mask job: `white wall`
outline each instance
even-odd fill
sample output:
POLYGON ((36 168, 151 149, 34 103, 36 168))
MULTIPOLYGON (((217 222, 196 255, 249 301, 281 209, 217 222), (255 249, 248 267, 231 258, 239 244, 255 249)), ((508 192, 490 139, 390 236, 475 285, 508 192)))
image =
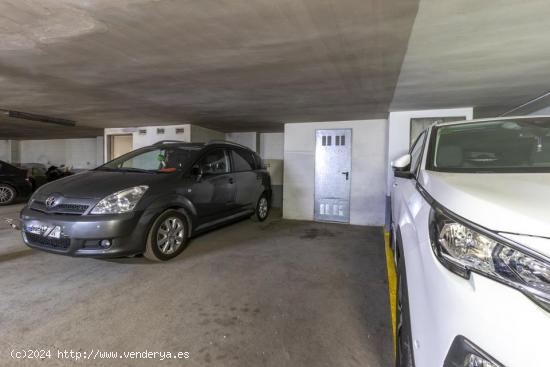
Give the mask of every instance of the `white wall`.
POLYGON ((387 168, 387 177, 386 192, 389 196, 391 189, 391 184, 393 181, 393 173, 390 166, 391 161, 392 161, 408 152, 410 143, 410 122, 411 118, 455 117, 460 117, 465 116, 467 120, 473 119, 473 107, 465 108, 443 109, 431 110, 422 110, 410 111, 390 112, 389 117, 387 155, 388 159, 387 168))
POLYGON ((11 144, 11 140, 0 140, 0 160, 10 163, 12 160, 11 144))
POLYGON ((99 149, 100 153, 103 147, 103 137, 98 138, 68 139, 32 140, 20 140, 20 159, 21 163, 41 163, 47 166, 54 165, 58 166, 62 164, 78 169, 91 169, 96 167, 102 163, 103 159, 102 155, 97 153, 99 149))
MULTIPOLYGON (((106 142, 108 135, 126 134, 132 134, 133 138, 133 150, 150 145, 162 140, 177 140, 187 142, 206 142, 217 139, 222 140, 225 138, 225 134, 217 131, 190 124, 183 124, 179 125, 167 125, 140 127, 120 128, 106 128, 104 132, 106 142), (158 134, 157 129, 164 129, 164 134, 158 134), (176 129, 183 129, 183 132, 176 133, 176 129), (145 130, 146 134, 140 134, 140 130, 145 130)), ((105 157, 108 157, 107 144, 105 144, 104 151, 105 157)))
POLYGON ((256 152, 257 150, 257 142, 258 144, 257 135, 259 135, 255 132, 238 132, 234 133, 229 133, 225 134, 225 139, 245 146, 256 152))
POLYGON ((190 141, 196 143, 206 143, 212 140, 225 140, 225 134, 221 132, 205 128, 195 125, 191 125, 191 130, 190 141))
POLYGON ((127 134, 132 134, 133 138, 133 150, 146 146, 151 145, 161 140, 179 140, 187 142, 191 141, 191 124, 184 124, 182 125, 154 126, 141 127, 139 128, 134 127, 124 128, 106 128, 104 131, 105 142, 104 147, 104 156, 106 161, 109 155, 107 149, 108 135, 127 134), (184 129, 183 133, 176 134, 176 128, 183 128, 184 129), (164 134, 158 134, 157 129, 164 129, 164 134), (146 131, 145 135, 140 134, 140 130, 144 130, 146 131))
POLYGON ((258 152, 263 159, 269 159, 282 160, 284 156, 284 133, 260 133, 260 151, 258 152))
POLYGON ((347 128, 352 129, 352 161, 350 215, 350 223, 360 225, 383 225, 385 220, 385 187, 387 128, 387 120, 365 120, 285 124, 284 143, 284 175, 283 216, 288 219, 313 220, 314 212, 314 197, 315 129, 330 129, 347 128))

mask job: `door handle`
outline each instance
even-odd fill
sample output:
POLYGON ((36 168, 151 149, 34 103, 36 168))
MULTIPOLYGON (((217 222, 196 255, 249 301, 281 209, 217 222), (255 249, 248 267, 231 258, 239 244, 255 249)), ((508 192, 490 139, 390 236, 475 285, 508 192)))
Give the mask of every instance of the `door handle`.
POLYGON ((349 172, 342 172, 342 174, 346 176, 346 180, 349 180, 349 172))
POLYGON ((228 180, 230 184, 233 184, 234 183, 234 179, 233 178, 229 178, 229 180, 228 180))

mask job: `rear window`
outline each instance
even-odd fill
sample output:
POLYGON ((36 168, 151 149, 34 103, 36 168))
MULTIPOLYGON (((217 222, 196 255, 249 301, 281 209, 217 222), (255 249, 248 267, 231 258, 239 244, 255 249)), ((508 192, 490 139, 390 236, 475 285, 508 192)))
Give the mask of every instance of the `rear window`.
POLYGON ((233 161, 233 171, 237 172, 248 171, 254 170, 256 165, 255 159, 251 153, 244 150, 231 150, 232 157, 233 161))

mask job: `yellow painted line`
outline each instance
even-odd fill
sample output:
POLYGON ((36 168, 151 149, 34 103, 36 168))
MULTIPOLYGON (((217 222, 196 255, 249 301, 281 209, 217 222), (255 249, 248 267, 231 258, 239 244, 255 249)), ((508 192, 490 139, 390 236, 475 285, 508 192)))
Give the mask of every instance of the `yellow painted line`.
POLYGON ((396 300, 397 282, 396 271, 393 259, 393 254, 391 249, 390 240, 390 232, 384 231, 385 248, 387 269, 388 283, 389 296, 391 316, 392 326, 392 332, 394 344, 394 353, 396 346, 396 300))

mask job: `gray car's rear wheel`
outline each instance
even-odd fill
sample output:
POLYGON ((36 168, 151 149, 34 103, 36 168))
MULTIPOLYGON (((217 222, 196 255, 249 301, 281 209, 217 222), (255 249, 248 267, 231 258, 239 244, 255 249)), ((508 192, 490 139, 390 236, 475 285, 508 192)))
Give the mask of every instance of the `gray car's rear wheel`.
POLYGON ((7 205, 13 203, 17 195, 17 194, 14 188, 8 185, 4 184, 0 184, 0 205, 7 205))
POLYGON ((270 207, 269 201, 267 195, 264 193, 259 199, 256 206, 255 213, 253 218, 261 222, 268 218, 270 207))
POLYGON ((181 213, 175 210, 167 210, 156 219, 149 233, 147 240, 146 249, 144 255, 147 258, 154 261, 164 261, 169 260, 179 255, 187 247, 188 231, 187 222, 185 216, 181 213))

